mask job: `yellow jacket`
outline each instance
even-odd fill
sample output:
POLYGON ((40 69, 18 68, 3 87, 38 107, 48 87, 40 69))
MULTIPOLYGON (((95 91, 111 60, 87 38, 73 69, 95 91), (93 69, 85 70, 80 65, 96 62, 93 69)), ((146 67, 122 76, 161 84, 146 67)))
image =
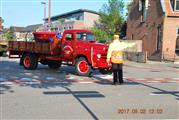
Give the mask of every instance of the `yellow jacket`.
POLYGON ((107 54, 107 62, 110 61, 111 57, 113 51, 121 51, 121 52, 126 48, 131 47, 136 43, 130 43, 132 44, 127 43, 129 44, 120 41, 117 39, 115 40, 113 40, 113 41, 109 46, 107 54))

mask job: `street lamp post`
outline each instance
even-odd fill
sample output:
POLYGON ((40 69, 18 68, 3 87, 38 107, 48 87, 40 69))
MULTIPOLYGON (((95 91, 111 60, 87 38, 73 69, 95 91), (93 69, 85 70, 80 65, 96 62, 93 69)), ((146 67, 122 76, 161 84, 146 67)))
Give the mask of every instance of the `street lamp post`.
POLYGON ((46 31, 46 2, 42 2, 40 3, 44 5, 44 31, 46 31))
POLYGON ((49 29, 48 29, 50 32, 51 28, 51 17, 50 19, 51 15, 51 0, 49 0, 49 7, 48 12, 49 12, 48 16, 49 14, 48 19, 48 25, 49 29))

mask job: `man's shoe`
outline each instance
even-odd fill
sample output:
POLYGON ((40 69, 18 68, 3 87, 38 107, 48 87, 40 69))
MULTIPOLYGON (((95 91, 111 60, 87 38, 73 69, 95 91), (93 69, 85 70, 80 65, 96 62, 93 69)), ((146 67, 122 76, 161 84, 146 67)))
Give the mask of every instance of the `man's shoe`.
POLYGON ((125 82, 120 82, 122 83, 118 83, 118 85, 121 85, 125 82))
POLYGON ((117 83, 112 83, 112 85, 117 85, 117 83))

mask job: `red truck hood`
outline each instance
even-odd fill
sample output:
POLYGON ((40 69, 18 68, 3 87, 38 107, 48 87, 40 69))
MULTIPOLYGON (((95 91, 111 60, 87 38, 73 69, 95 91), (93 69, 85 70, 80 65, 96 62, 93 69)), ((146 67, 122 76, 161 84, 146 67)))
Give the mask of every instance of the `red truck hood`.
POLYGON ((106 51, 107 53, 108 45, 109 44, 99 43, 95 42, 90 44, 92 46, 90 47, 94 47, 92 48, 99 51, 106 51))

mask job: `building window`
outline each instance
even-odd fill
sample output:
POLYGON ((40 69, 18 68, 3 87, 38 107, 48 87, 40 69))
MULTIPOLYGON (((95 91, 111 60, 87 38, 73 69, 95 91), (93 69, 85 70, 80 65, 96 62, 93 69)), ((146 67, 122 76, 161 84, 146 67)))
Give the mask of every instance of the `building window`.
POLYGON ((160 23, 157 28, 157 51, 160 51, 161 50, 162 38, 162 29, 160 23))
POLYGON ((179 11, 179 0, 176 0, 175 9, 175 10, 179 11))
POLYGON ((148 4, 148 0, 139 0, 139 11, 141 11, 141 22, 145 21, 147 17, 148 4))
POLYGON ((177 28, 177 32, 176 45, 176 53, 179 54, 179 28, 177 28))
POLYGON ((173 11, 179 11, 179 0, 170 0, 171 8, 172 6, 173 11))

